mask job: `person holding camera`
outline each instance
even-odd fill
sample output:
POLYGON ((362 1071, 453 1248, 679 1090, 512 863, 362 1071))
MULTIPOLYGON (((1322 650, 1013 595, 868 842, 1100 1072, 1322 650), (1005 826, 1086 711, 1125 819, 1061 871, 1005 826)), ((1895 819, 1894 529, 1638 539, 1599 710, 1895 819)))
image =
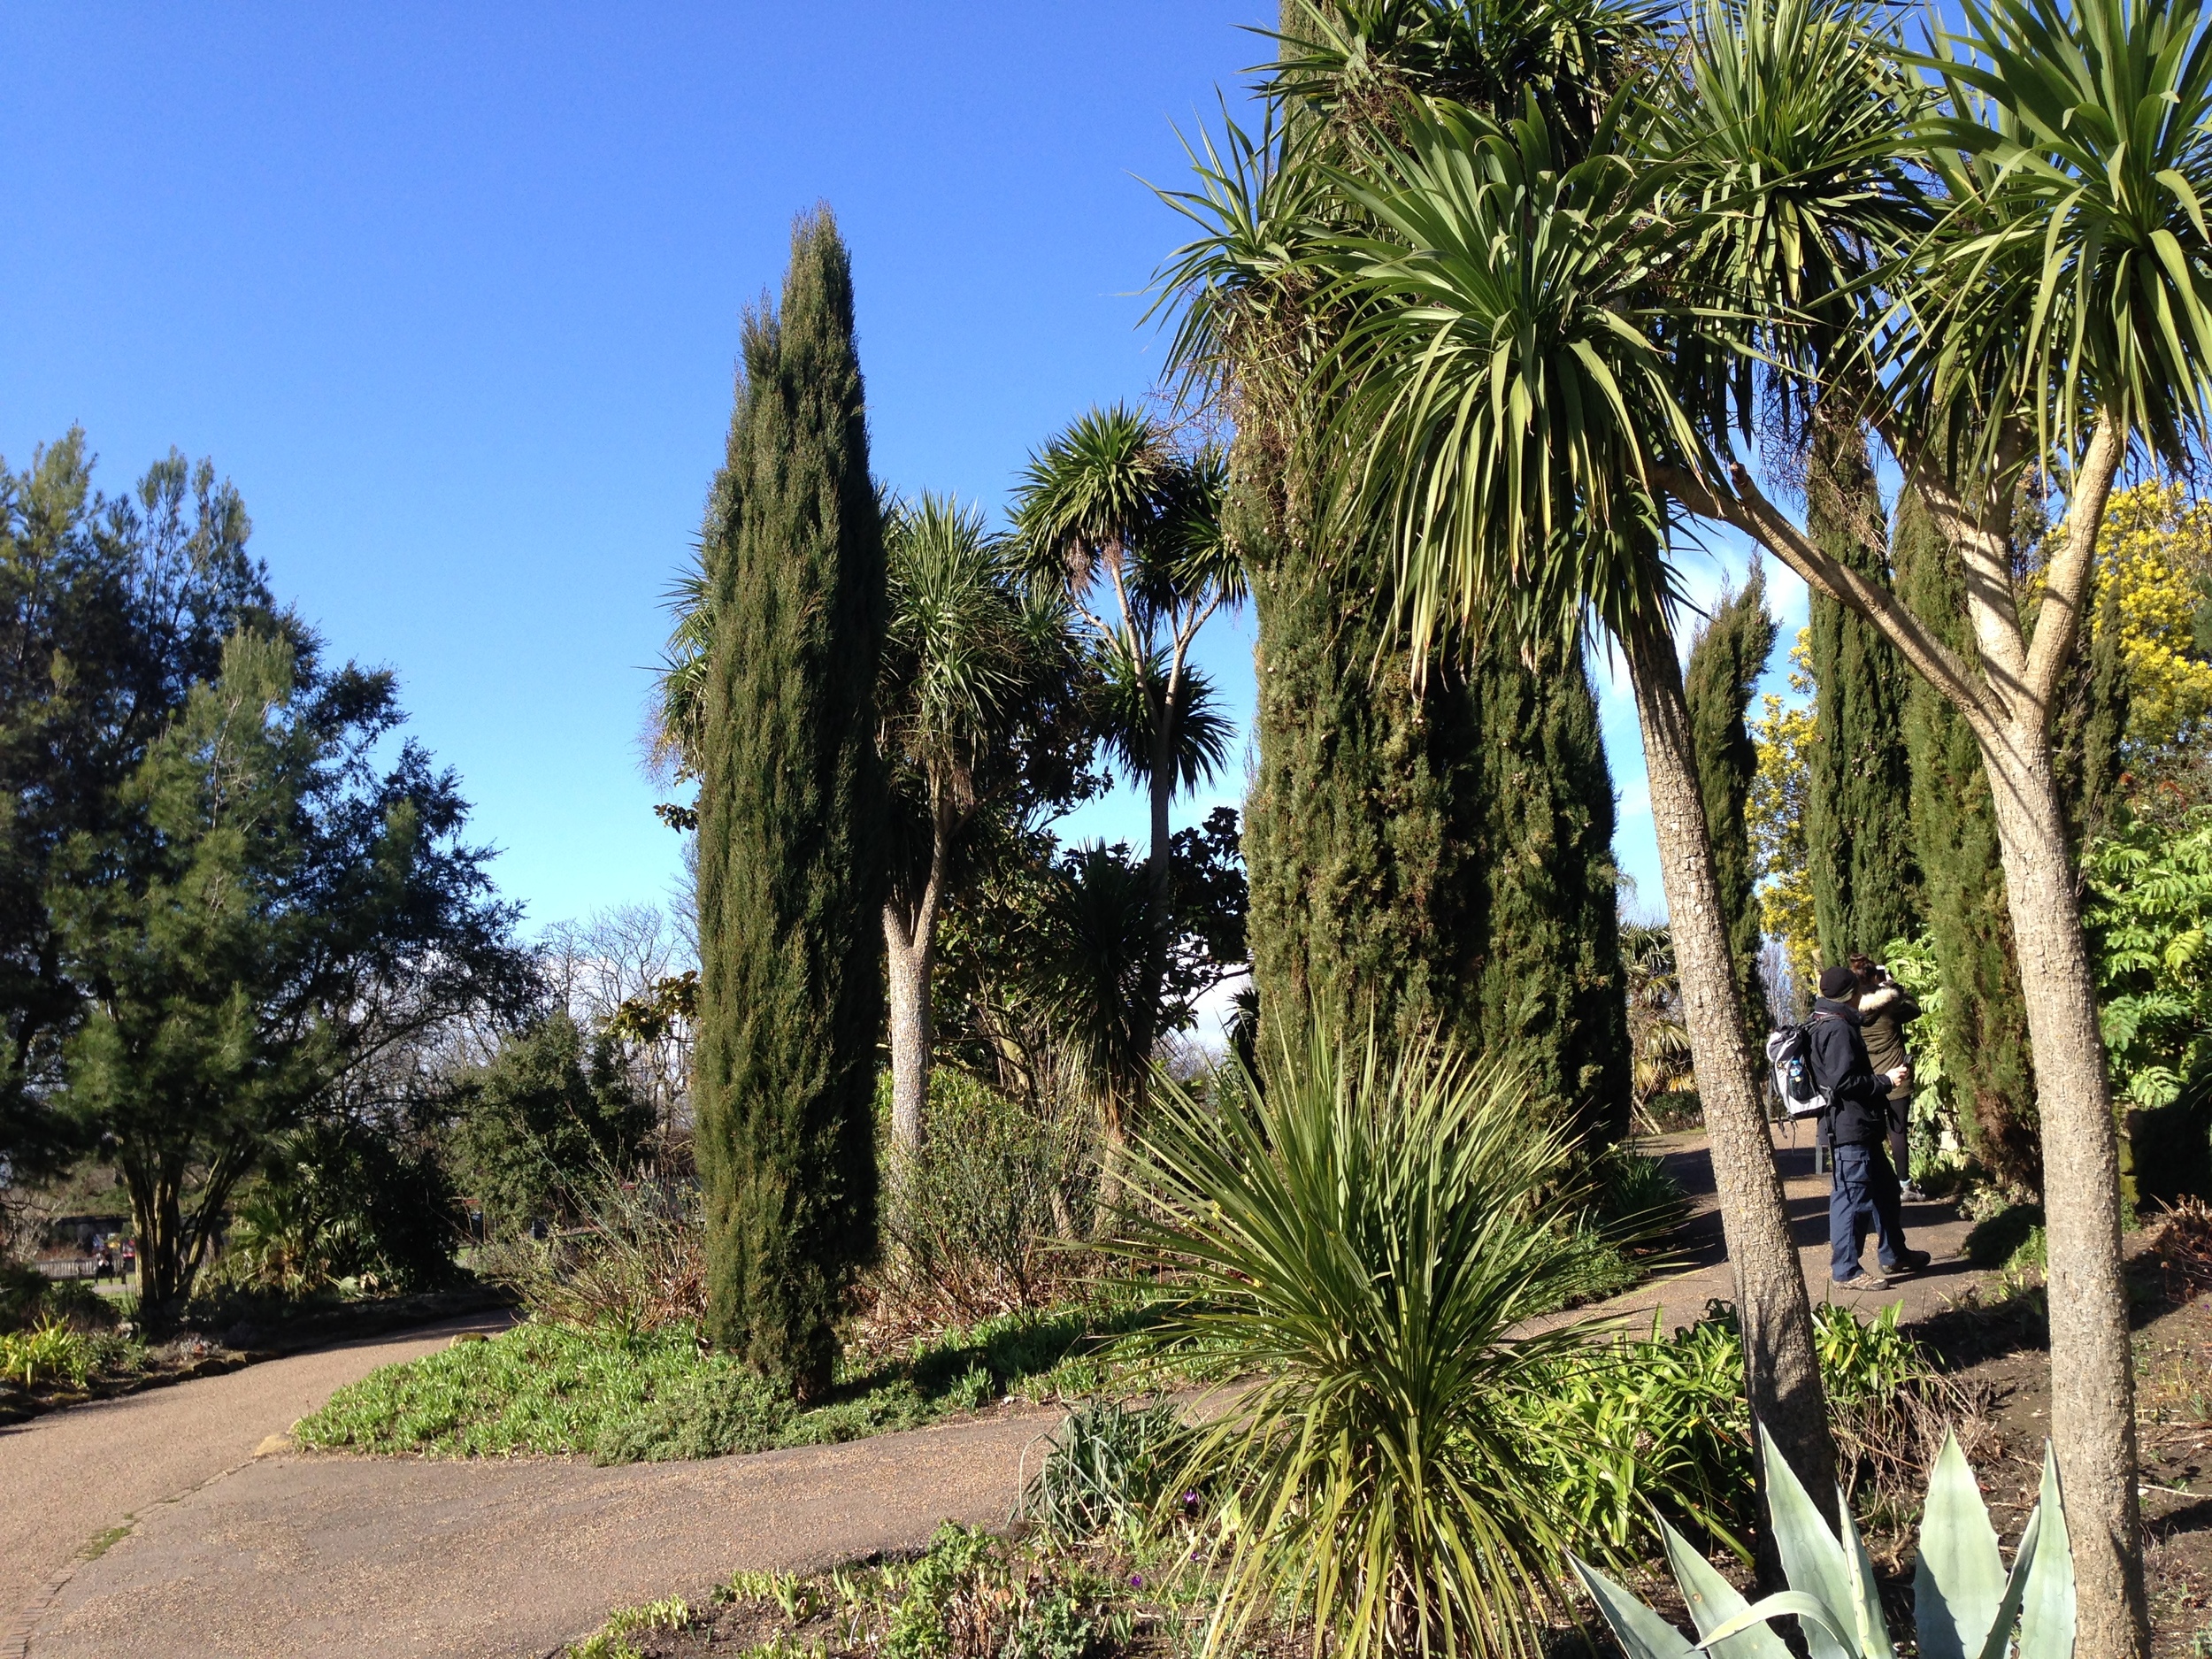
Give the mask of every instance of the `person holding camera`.
POLYGON ((1861 1244, 1869 1220, 1877 1234, 1882 1271, 1892 1275, 1915 1271, 1928 1265, 1930 1255, 1909 1248, 1901 1220, 1900 1183, 1889 1158, 1891 1094, 1908 1086, 1910 1069, 1901 1062, 1883 1071, 1875 1071, 1861 1027, 1859 978, 1848 965, 1824 969, 1807 1033, 1809 1063, 1816 1086, 1825 1094, 1833 1160, 1830 1223, 1832 1278, 1839 1286, 1856 1291, 1886 1291, 1888 1278, 1867 1271, 1861 1262, 1861 1244))
POLYGON ((1873 1069, 1879 1073, 1904 1068, 1907 1081, 1889 1092, 1889 1154, 1905 1200, 1919 1201, 1924 1196, 1911 1180, 1909 1132, 1913 1092, 1904 1025, 1921 1016, 1921 1008, 1886 971, 1864 954, 1854 954, 1847 959, 1860 987, 1856 1004, 1861 1021, 1861 1032, 1873 1069))

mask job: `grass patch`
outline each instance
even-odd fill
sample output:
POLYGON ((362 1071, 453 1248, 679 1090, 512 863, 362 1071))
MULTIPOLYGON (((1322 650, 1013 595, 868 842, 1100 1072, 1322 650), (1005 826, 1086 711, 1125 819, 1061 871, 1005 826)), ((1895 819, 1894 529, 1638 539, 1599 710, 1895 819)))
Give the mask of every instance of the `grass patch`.
POLYGON ((921 1425, 953 1412, 974 1409, 1010 1394, 1033 1400, 1075 1398, 1108 1386, 1115 1371, 1096 1350, 1102 1340, 1132 1327, 1144 1317, 1137 1302, 1096 1302, 1060 1310, 1011 1312, 941 1335, 902 1356, 849 1363, 828 1401, 803 1411, 731 1356, 703 1352, 688 1324, 637 1334, 530 1321, 488 1340, 467 1343, 380 1371, 338 1392, 323 1409, 296 1425, 296 1439, 306 1447, 439 1456, 586 1455, 603 1463, 682 1460, 849 1440, 921 1425))

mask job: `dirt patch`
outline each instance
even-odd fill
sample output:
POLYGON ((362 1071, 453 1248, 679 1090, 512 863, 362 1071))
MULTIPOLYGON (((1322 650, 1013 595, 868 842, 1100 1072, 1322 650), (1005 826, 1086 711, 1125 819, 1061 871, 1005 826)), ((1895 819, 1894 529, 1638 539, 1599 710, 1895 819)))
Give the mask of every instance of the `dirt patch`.
MULTIPOLYGON (((2156 1659, 2200 1659, 2212 1649, 2212 1210, 2196 1205, 2173 1213, 2131 1238, 2129 1265, 2147 1549, 2146 1568, 2156 1659)), ((1987 1425, 1982 1445, 1970 1448, 1995 1523, 2010 1549, 2035 1499, 2050 1411, 2049 1355, 2042 1288, 2031 1281, 1998 1294, 1977 1298, 1924 1323, 1915 1333, 1982 1402, 1987 1425)))

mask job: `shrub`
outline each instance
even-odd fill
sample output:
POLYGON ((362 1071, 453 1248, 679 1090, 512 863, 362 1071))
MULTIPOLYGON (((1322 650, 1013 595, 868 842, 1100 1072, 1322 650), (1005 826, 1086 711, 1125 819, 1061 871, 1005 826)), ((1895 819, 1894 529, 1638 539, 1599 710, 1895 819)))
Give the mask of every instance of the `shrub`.
POLYGON ((1667 1170, 1663 1159, 1642 1153, 1627 1142, 1612 1145, 1598 1158, 1593 1204, 1594 1213, 1607 1233, 1633 1244, 1664 1239, 1677 1231, 1688 1215, 1688 1199, 1678 1181, 1667 1170))
POLYGON ((1051 1300, 1067 1275, 1053 1244, 1074 1217, 1090 1213, 1095 1156, 1086 1130, 1077 1120, 1048 1124, 966 1075, 941 1065, 932 1072, 928 1141, 918 1155, 887 1154, 883 1221, 888 1251, 881 1284, 892 1301, 912 1312, 966 1321, 1051 1300))
POLYGON ((93 1343, 66 1322, 51 1317, 28 1330, 0 1335, 0 1377, 28 1388, 60 1379, 81 1387, 94 1368, 97 1357, 93 1343))
MULTIPOLYGON (((1525 1408, 1543 1425, 1548 1443, 1565 1448, 1551 1472, 1582 1548, 1627 1555, 1649 1550, 1660 1519, 1747 1558, 1741 1542, 1756 1522, 1755 1491, 1739 1327, 1732 1306, 1716 1301, 1702 1319, 1666 1337, 1625 1341, 1571 1356, 1525 1398, 1525 1408)), ((1824 1304, 1815 1310, 1816 1344, 1845 1490, 1887 1510, 1921 1478, 1951 1421, 1970 1418, 1966 1401, 1898 1327, 1894 1305, 1867 1324, 1841 1306, 1824 1304)))
POLYGON ((603 1165, 593 1178, 569 1190, 565 1207, 580 1218, 577 1225, 544 1241, 516 1237, 488 1246, 480 1256, 480 1273, 513 1289, 526 1309, 541 1319, 584 1329, 604 1326, 630 1335, 703 1322, 706 1298, 703 1224, 697 1189, 687 1184, 623 1180, 603 1165))
POLYGON ((340 1119, 307 1125, 280 1139, 270 1150, 263 1181, 238 1201, 224 1278, 233 1283, 298 1296, 349 1279, 365 1289, 412 1292, 434 1288, 452 1279, 458 1234, 453 1190, 442 1169, 427 1151, 405 1148, 370 1125, 340 1119))
POLYGON ((1374 1043, 1345 1050, 1316 1031, 1303 1050, 1279 1049, 1263 1087, 1240 1065, 1225 1070, 1210 1102, 1165 1083, 1139 1137, 1133 1171, 1156 1219, 1135 1222, 1119 1249, 1163 1279, 1164 1301, 1150 1350, 1192 1340, 1220 1345, 1256 1382, 1193 1441, 1181 1484, 1222 1490, 1211 1523, 1225 1555, 1217 1645, 1281 1603, 1308 1609, 1346 1659, 1412 1647, 1479 1655, 1535 1653, 1532 1609, 1551 1605, 1571 1517, 1553 1488, 1551 1472, 1582 1450, 1525 1402, 1581 1348, 1586 1333, 1569 1325, 1513 1339, 1513 1327, 1570 1294, 1583 1267, 1581 1246, 1539 1206, 1576 1210, 1569 1148, 1542 1122, 1520 1077, 1422 1042, 1388 1057, 1374 1043))
POLYGON ((1071 1541, 1087 1540, 1114 1528, 1133 1530, 1142 1525, 1178 1474, 1187 1434, 1180 1428, 1179 1410, 1170 1402, 1136 1409, 1114 1401, 1093 1401, 1071 1416, 1053 1436, 1042 1463, 1024 1491, 1020 1512, 1056 1538, 1071 1541))

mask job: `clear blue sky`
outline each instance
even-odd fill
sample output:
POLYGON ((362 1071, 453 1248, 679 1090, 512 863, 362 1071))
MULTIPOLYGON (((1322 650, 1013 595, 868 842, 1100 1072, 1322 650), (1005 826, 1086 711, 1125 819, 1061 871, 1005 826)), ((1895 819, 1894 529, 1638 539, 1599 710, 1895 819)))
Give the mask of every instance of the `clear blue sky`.
MULTIPOLYGON (((692 538, 726 425, 740 309, 780 279, 794 210, 826 198, 852 243, 877 472, 898 488, 952 490, 997 506, 1030 447, 1091 403, 1144 394, 1162 359, 1139 292, 1182 227, 1140 181, 1180 178, 1179 140, 1265 49, 1237 27, 1271 17, 1274 0, 1141 0, 1090 7, 1030 3, 988 5, 122 7, 22 3, 0 13, 0 50, 13 70, 0 122, 0 449, 15 466, 74 421, 85 426, 111 491, 173 445, 213 460, 242 490, 276 586, 346 654, 397 669, 416 733, 463 776, 503 888, 527 902, 532 925, 666 894, 679 859, 637 757, 648 675, 665 627, 657 601, 692 538)), ((1608 731, 1624 808, 1621 854, 1656 909, 1640 754, 1624 698, 1608 695, 1608 731)), ((1205 655, 1240 715, 1250 708, 1249 618, 1216 630, 1205 655)), ((1115 802, 1086 810, 1079 833, 1137 835, 1140 816, 1115 802)), ((1210 799, 1241 794, 1242 757, 1210 799)))

